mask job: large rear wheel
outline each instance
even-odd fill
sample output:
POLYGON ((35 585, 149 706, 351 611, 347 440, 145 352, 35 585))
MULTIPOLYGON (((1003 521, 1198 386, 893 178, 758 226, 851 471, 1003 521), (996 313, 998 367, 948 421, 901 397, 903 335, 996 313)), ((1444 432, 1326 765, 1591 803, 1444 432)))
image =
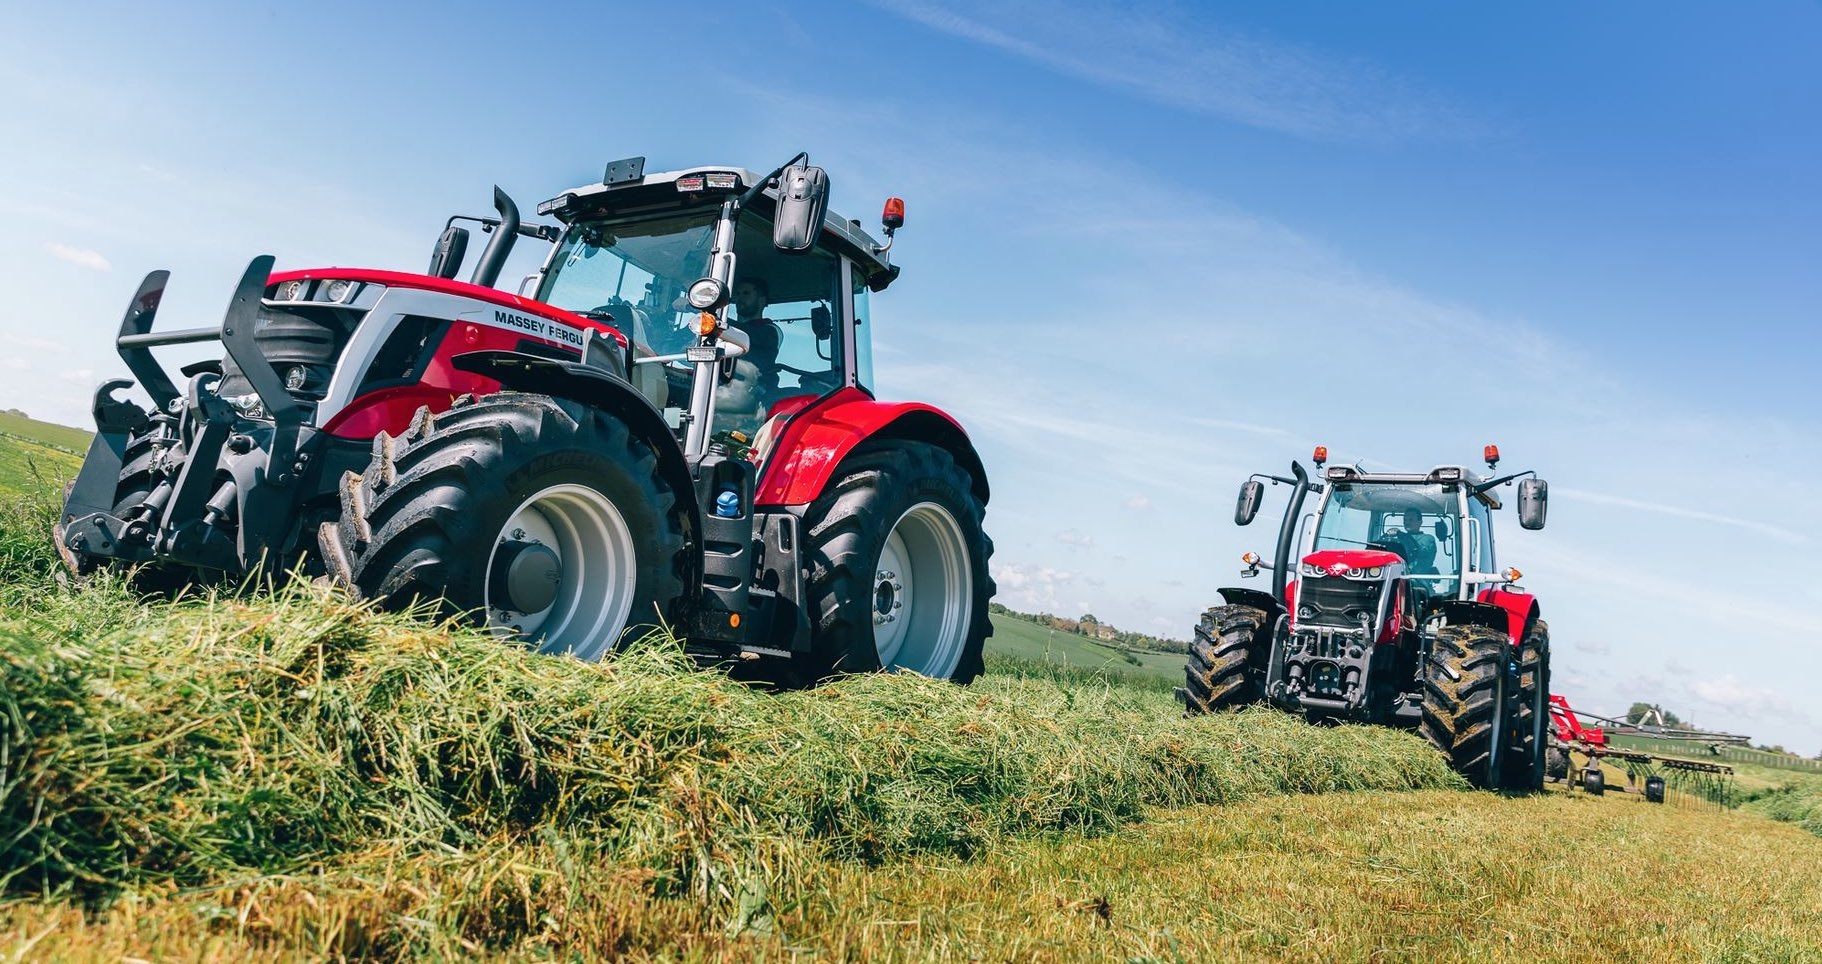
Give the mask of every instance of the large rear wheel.
POLYGON ((1183 698, 1188 715, 1196 715, 1258 702, 1264 696, 1264 665, 1269 654, 1268 613, 1257 608, 1239 605, 1226 605, 1206 609, 1195 630, 1186 664, 1183 698))
POLYGON ((340 519, 323 525, 318 539, 331 575, 361 595, 400 604, 427 598, 541 650, 593 660, 664 623, 683 590, 684 512, 659 476, 656 453, 619 420, 585 405, 541 395, 501 392, 476 400, 467 396, 441 416, 422 408, 403 437, 378 436, 368 471, 342 479, 340 519))
POLYGON ((982 529, 984 508, 971 479, 948 452, 929 444, 894 440, 867 446, 848 457, 824 492, 806 511, 806 593, 811 622, 812 650, 804 669, 816 680, 840 674, 899 669, 966 684, 981 674, 983 642, 992 633, 987 607, 994 588, 986 567, 993 547, 982 529))
POLYGON ((1548 709, 1550 672, 1548 625, 1537 619, 1527 631, 1519 653, 1518 684, 1510 736, 1510 751, 1507 757, 1504 785, 1510 789, 1533 791, 1542 789, 1546 773, 1550 726, 1548 709))
POLYGON ((1510 719, 1506 666, 1510 644, 1507 634, 1484 626, 1450 625, 1437 632, 1427 666, 1420 732, 1448 757, 1451 767, 1465 776, 1474 786, 1486 789, 1501 789, 1509 741, 1507 735, 1510 719))

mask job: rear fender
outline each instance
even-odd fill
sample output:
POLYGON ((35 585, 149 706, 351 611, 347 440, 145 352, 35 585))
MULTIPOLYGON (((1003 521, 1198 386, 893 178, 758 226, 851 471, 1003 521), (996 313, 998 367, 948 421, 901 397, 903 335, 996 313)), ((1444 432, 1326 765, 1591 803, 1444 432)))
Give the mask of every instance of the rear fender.
POLYGON ((660 412, 627 380, 613 369, 512 351, 475 351, 453 357, 452 365, 457 369, 494 380, 505 390, 548 395, 577 402, 609 413, 622 420, 636 436, 645 441, 657 455, 660 475, 688 512, 686 537, 693 542, 702 531, 702 517, 690 468, 682 450, 660 412))
POLYGON ((929 443, 945 450, 971 475, 973 492, 984 505, 990 496, 984 467, 975 448, 960 425, 945 412, 923 403, 881 403, 857 388, 843 388, 795 415, 786 425, 767 463, 758 488, 757 502, 764 506, 803 506, 819 497, 844 458, 865 441, 894 439, 929 443))

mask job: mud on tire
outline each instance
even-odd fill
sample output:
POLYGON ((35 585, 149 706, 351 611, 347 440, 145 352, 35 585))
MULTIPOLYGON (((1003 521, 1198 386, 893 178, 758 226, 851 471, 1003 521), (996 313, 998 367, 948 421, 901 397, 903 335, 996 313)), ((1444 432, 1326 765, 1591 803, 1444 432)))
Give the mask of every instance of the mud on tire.
POLYGON ((1181 692, 1187 715, 1197 715, 1256 702, 1264 696, 1264 663, 1269 654, 1268 613, 1256 608, 1238 605, 1225 605, 1211 608, 1204 612, 1195 629, 1185 669, 1185 686, 1181 692))
POLYGON ((1509 715, 1507 711, 1506 662, 1510 641, 1505 633, 1482 626, 1453 625, 1442 628, 1436 635, 1426 674, 1420 733, 1447 756, 1451 767, 1481 789, 1500 789, 1503 785, 1509 715))
POLYGON ((372 460, 364 474, 346 473, 340 486, 341 514, 319 530, 319 546, 331 577, 363 597, 385 599, 391 606, 435 598, 445 610, 509 629, 516 624, 539 649, 595 660, 667 619, 684 588, 685 509, 659 478, 656 453, 617 419, 582 404, 541 395, 500 392, 477 399, 466 395, 440 416, 422 407, 402 437, 376 436, 372 460), (538 613, 514 613, 500 599, 510 599, 513 585, 495 558, 512 545, 547 545, 561 561, 542 574, 553 601, 538 613))
POLYGON ((805 512, 804 563, 810 569, 805 589, 811 627, 811 654, 799 664, 802 675, 813 682, 844 674, 903 668, 961 683, 971 682, 983 671, 983 643, 992 632, 987 606, 995 588, 987 569, 993 545, 982 529, 984 508, 968 473, 945 450, 925 443, 891 440, 864 445, 845 459, 822 494, 805 512))

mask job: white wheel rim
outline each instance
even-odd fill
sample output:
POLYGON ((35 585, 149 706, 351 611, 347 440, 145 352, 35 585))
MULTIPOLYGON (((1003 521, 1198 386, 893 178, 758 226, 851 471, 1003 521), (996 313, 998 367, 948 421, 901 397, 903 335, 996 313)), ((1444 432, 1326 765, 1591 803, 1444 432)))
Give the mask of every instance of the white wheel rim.
POLYGON ((486 565, 489 583, 485 598, 489 628, 518 637, 546 653, 567 653, 585 660, 601 659, 624 630, 631 612, 636 584, 636 554, 631 529, 613 503, 595 489, 573 484, 548 487, 529 497, 514 511, 495 538, 486 565), (497 604, 492 579, 495 558, 501 545, 510 541, 528 542, 548 547, 558 558, 560 569, 554 602, 537 613, 521 613, 505 608, 504 593, 497 604))
POLYGON ((951 678, 959 665, 965 646, 973 612, 971 559, 960 526, 946 508, 927 502, 913 505, 895 523, 882 548, 868 603, 877 654, 882 668, 907 670, 938 678, 951 678))

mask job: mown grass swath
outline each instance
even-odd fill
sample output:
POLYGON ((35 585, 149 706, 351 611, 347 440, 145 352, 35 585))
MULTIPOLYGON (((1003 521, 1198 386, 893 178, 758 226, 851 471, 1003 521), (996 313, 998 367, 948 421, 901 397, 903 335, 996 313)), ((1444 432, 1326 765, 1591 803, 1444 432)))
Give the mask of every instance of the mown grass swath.
POLYGON ((603 848, 614 860, 649 873, 651 891, 737 908, 743 893, 792 894, 803 860, 826 856, 875 860, 909 853, 972 854, 1010 835, 1067 829, 1104 830, 1139 817, 1145 807, 1228 801, 1263 792, 1458 785, 1439 759, 1416 739, 1349 728, 1317 730, 1270 712, 1185 722, 1163 693, 1008 677, 967 689, 906 675, 860 677, 812 691, 771 695, 688 665, 667 640, 651 640, 606 666, 537 656, 469 629, 384 613, 303 587, 139 606, 119 580, 100 579, 75 590, 60 586, 41 532, 49 520, 44 506, 9 509, 0 532, 6 615, 0 622, 0 664, 5 675, 5 785, 0 790, 1 873, 10 892, 73 893, 94 901, 141 885, 199 885, 250 873, 294 872, 360 851, 437 851, 553 834, 603 848))

